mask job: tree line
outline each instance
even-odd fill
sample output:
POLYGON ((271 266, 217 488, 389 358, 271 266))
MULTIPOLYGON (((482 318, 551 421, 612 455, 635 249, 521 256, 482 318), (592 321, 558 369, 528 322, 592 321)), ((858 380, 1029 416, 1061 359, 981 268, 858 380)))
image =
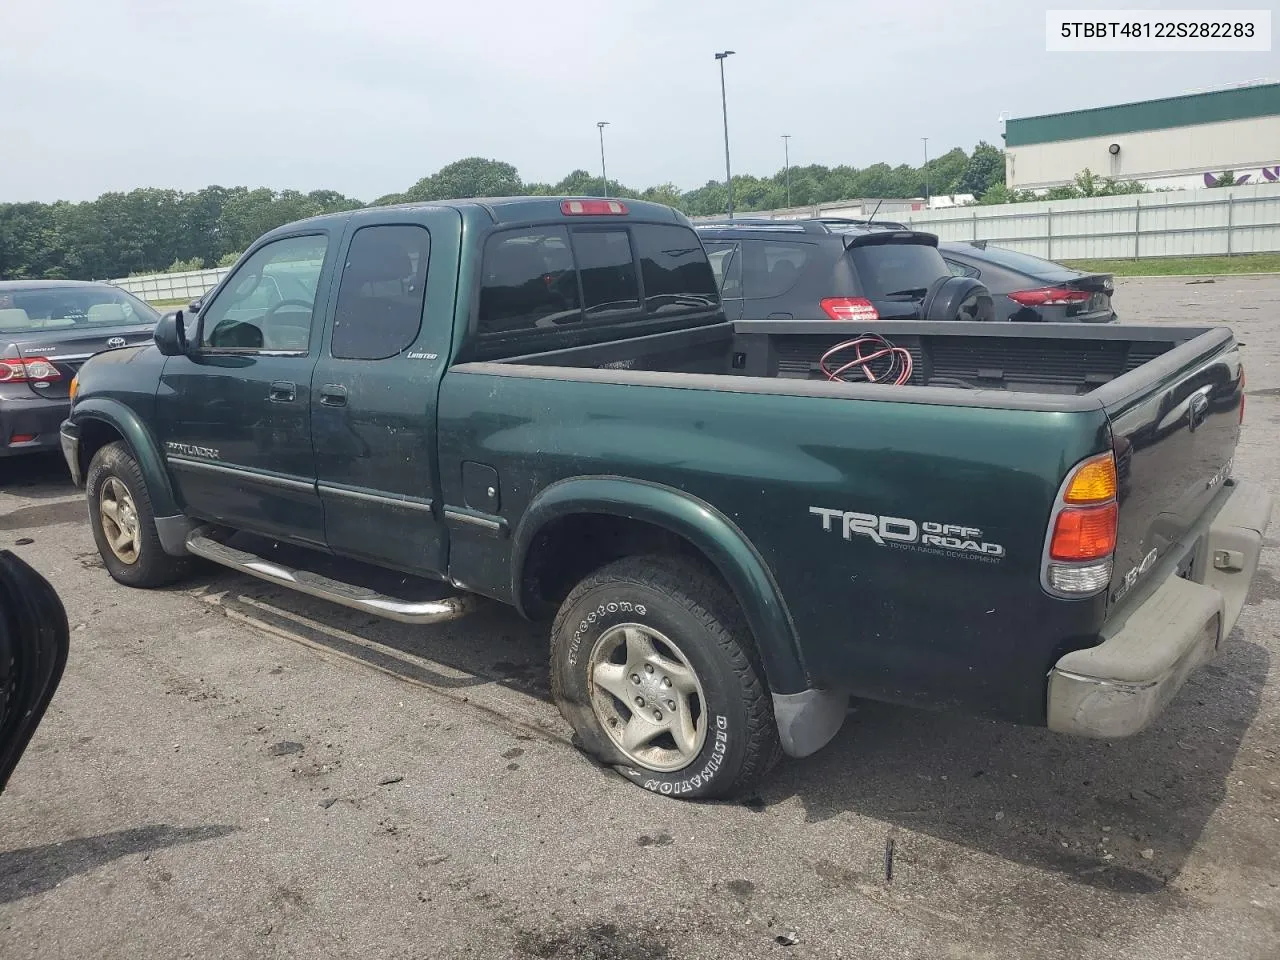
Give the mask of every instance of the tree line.
MULTIPOLYGON (((256 237, 284 223, 311 216, 359 208, 367 204, 332 190, 298 191, 212 186, 193 192, 152 188, 107 193, 90 202, 0 203, 0 278, 105 279, 176 269, 198 269, 231 263, 256 237)), ((958 147, 918 167, 879 163, 866 167, 807 165, 790 168, 790 206, 802 206, 858 198, 900 198, 924 196, 926 183, 932 194, 970 193, 982 198, 1010 196, 1004 185, 1004 155, 1000 149, 981 141, 970 154, 958 147)), ((481 158, 467 158, 449 164, 400 193, 377 198, 373 204, 504 195, 603 195, 606 185, 599 177, 579 168, 555 184, 523 181, 513 164, 481 158)), ((641 189, 609 180, 607 195, 649 200, 674 206, 692 216, 723 214, 728 200, 723 180, 683 192, 671 182, 641 189)), ((769 177, 734 176, 735 211, 763 210, 788 206, 787 173, 781 170, 769 177)))

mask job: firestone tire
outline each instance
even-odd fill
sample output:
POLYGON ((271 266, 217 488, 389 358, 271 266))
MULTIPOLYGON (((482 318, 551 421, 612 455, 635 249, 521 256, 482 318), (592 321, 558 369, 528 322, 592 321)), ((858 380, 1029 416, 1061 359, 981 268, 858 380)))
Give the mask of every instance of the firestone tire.
POLYGON ((698 564, 670 557, 631 557, 611 563, 586 578, 565 598, 553 625, 551 643, 551 682, 553 697, 586 752, 640 786, 657 793, 691 799, 722 798, 747 791, 769 772, 781 755, 772 706, 748 627, 734 598, 720 580, 698 564))
POLYGON ((174 557, 164 553, 155 525, 154 512, 141 470, 128 447, 121 441, 102 446, 94 455, 86 475, 86 491, 93 536, 107 571, 118 582, 132 587, 153 588, 173 584, 191 571, 191 559, 174 557))

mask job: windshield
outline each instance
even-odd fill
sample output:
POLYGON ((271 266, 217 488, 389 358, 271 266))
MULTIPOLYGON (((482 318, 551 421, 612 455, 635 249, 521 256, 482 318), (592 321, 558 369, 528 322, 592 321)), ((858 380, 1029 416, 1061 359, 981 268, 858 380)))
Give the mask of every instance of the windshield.
POLYGON ((856 246, 849 249, 848 253, 854 265, 865 296, 873 299, 894 296, 900 296, 921 299, 935 280, 951 273, 936 248, 930 244, 912 243, 888 243, 856 246))
POLYGON ((0 331, 14 331, 155 324, 160 314, 147 304, 121 289, 103 285, 5 289, 0 291, 0 331))

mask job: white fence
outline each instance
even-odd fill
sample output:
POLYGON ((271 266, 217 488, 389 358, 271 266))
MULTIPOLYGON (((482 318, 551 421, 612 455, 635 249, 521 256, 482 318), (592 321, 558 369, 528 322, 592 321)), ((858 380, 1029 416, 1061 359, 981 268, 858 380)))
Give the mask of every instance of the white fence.
POLYGON ((108 281, 148 301, 177 300, 189 300, 200 296, 212 288, 228 273, 230 268, 224 267, 198 271, 159 274, 118 279, 108 281))
MULTIPOLYGON (((1226 255, 1280 251, 1280 183, 1227 188, 931 210, 887 212, 888 202, 877 216, 938 235, 941 240, 961 241, 983 239, 1004 247, 1055 260, 1226 255)), ((812 216, 870 216, 870 209, 846 210, 839 203, 813 208, 812 216)), ((795 209, 746 213, 742 216, 792 219, 797 215, 795 209)))
MULTIPOLYGON (((933 233, 949 241, 986 240, 1004 247, 1055 260, 1134 258, 1222 255, 1280 251, 1280 184, 1262 184, 1228 188, 913 211, 904 208, 910 201, 885 201, 877 216, 933 233)), ((109 281, 149 301, 193 299, 213 288, 230 268, 132 277, 109 281)), ((811 207, 744 213, 744 217, 778 219, 809 217, 869 217, 873 211, 873 201, 842 201, 811 207)))

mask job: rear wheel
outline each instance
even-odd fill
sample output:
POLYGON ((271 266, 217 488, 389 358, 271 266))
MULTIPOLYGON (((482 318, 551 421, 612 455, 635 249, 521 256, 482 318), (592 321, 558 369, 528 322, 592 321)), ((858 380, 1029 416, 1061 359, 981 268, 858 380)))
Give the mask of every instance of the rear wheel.
POLYGON ((771 706, 748 629, 734 598, 720 580, 701 566, 674 558, 635 557, 608 564, 579 584, 562 605, 552 631, 552 692, 563 715, 575 729, 583 749, 639 785, 656 792, 692 798, 722 797, 748 789, 776 763, 780 752, 771 706))
POLYGON ((102 446, 93 457, 86 478, 86 490, 93 534, 103 562, 111 576, 120 583, 143 588, 163 586, 177 581, 190 571, 190 558, 171 557, 163 551, 156 528, 153 509, 141 470, 129 449, 122 441, 102 446))

